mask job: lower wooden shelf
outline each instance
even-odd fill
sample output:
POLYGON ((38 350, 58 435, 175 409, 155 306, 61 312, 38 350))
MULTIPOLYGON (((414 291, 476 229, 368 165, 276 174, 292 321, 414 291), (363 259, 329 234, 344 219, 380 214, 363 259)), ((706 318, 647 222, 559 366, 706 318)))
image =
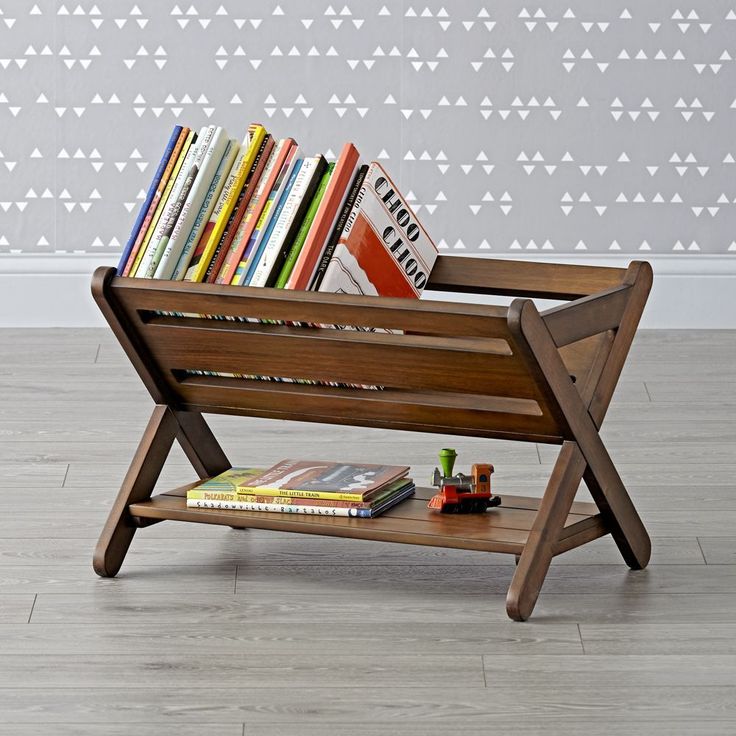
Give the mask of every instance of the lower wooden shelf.
MULTIPOLYGON (((440 514, 429 510, 426 505, 434 490, 426 488, 418 488, 415 496, 374 519, 315 516, 292 514, 211 509, 186 508, 186 492, 199 481, 153 497, 148 501, 130 504, 128 509, 136 524, 143 527, 164 520, 183 521, 361 539, 515 554, 521 554, 539 508, 540 498, 502 495, 502 505, 482 514, 452 515, 440 514)), ((574 502, 553 554, 567 551, 610 532, 594 504, 574 502)))

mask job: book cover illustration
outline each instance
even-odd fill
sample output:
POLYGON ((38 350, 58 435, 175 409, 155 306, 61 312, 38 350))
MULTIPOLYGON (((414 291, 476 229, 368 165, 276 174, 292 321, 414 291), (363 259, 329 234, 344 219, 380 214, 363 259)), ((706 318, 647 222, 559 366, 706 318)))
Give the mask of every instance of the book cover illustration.
POLYGON ((425 286, 437 256, 437 248, 380 164, 372 162, 323 278, 319 291, 326 292, 418 298, 425 286))
POLYGON ((299 491, 307 495, 328 492, 351 494, 367 496, 391 482, 407 474, 409 470, 409 466, 395 466, 372 464, 353 464, 328 461, 318 461, 285 459, 255 478, 239 487, 256 492, 260 489, 290 491, 299 491))

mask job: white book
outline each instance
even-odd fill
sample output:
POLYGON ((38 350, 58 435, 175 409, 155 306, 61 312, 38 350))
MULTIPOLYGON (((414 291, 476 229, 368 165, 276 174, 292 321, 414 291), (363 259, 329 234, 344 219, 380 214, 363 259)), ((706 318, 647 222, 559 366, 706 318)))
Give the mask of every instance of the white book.
POLYGON ((136 278, 152 278, 155 272, 168 240, 183 205, 182 191, 192 186, 196 174, 195 161, 209 137, 209 130, 206 126, 200 129, 195 142, 190 146, 173 186, 168 199, 144 256, 135 274, 136 278))
POLYGON ((178 218, 162 255, 153 278, 166 279, 171 278, 178 263, 188 239, 197 216, 223 156, 229 140, 226 131, 221 127, 216 127, 208 146, 200 152, 194 164, 197 169, 194 182, 185 200, 178 218))
POLYGON ((240 151, 240 145, 237 139, 231 138, 227 143, 225 150, 210 184, 172 275, 171 280, 183 280, 196 247, 209 220, 233 164, 240 151))
POLYGON ((312 181, 319 162, 319 157, 311 157, 303 159, 287 197, 262 253, 255 271, 249 282, 249 286, 266 286, 276 261, 284 246, 284 241, 288 234, 301 203, 312 181))

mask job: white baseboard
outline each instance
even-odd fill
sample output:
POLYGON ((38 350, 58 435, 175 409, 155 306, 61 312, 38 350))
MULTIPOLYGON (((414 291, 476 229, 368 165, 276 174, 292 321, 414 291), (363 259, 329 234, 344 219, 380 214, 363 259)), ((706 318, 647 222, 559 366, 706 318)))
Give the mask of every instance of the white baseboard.
MULTIPOLYGON (((92 272, 98 265, 117 265, 113 260, 80 254, 58 256, 0 255, 0 327, 99 327, 105 324, 91 297, 89 285, 92 272)), ((642 322, 642 328, 663 328, 736 329, 736 253, 732 256, 700 254, 687 255, 646 255, 655 272, 654 286, 642 322)), ((536 254, 532 257, 520 254, 492 254, 496 257, 597 265, 624 266, 635 256, 536 254)), ((436 298, 448 298, 438 294, 436 298)))

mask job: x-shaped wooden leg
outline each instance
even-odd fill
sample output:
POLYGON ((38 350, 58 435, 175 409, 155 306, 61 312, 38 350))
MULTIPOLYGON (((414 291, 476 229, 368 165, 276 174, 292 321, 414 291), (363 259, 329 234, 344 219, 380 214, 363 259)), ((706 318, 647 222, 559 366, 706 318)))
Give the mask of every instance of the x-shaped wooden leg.
MULTIPOLYGON (((549 397, 559 408, 572 438, 564 443, 545 491, 536 519, 518 563, 507 597, 507 613, 515 620, 525 620, 531 614, 579 485, 583 477, 627 564, 634 569, 642 569, 649 561, 651 544, 645 528, 600 437, 597 424, 589 412, 589 405, 597 400, 606 408, 611 395, 601 395, 593 383, 589 394, 583 398, 569 376, 556 345, 532 302, 525 301, 518 304, 520 329, 544 376, 549 397)), ((605 376, 607 367, 603 364, 601 374, 605 376)))
POLYGON ((150 497, 173 444, 174 438, 178 440, 200 478, 208 477, 222 472, 230 467, 228 460, 201 414, 189 412, 179 412, 164 405, 156 405, 152 414, 96 546, 93 559, 93 568, 98 575, 105 577, 114 577, 120 568, 137 528, 128 511, 129 504, 146 500, 150 497))

